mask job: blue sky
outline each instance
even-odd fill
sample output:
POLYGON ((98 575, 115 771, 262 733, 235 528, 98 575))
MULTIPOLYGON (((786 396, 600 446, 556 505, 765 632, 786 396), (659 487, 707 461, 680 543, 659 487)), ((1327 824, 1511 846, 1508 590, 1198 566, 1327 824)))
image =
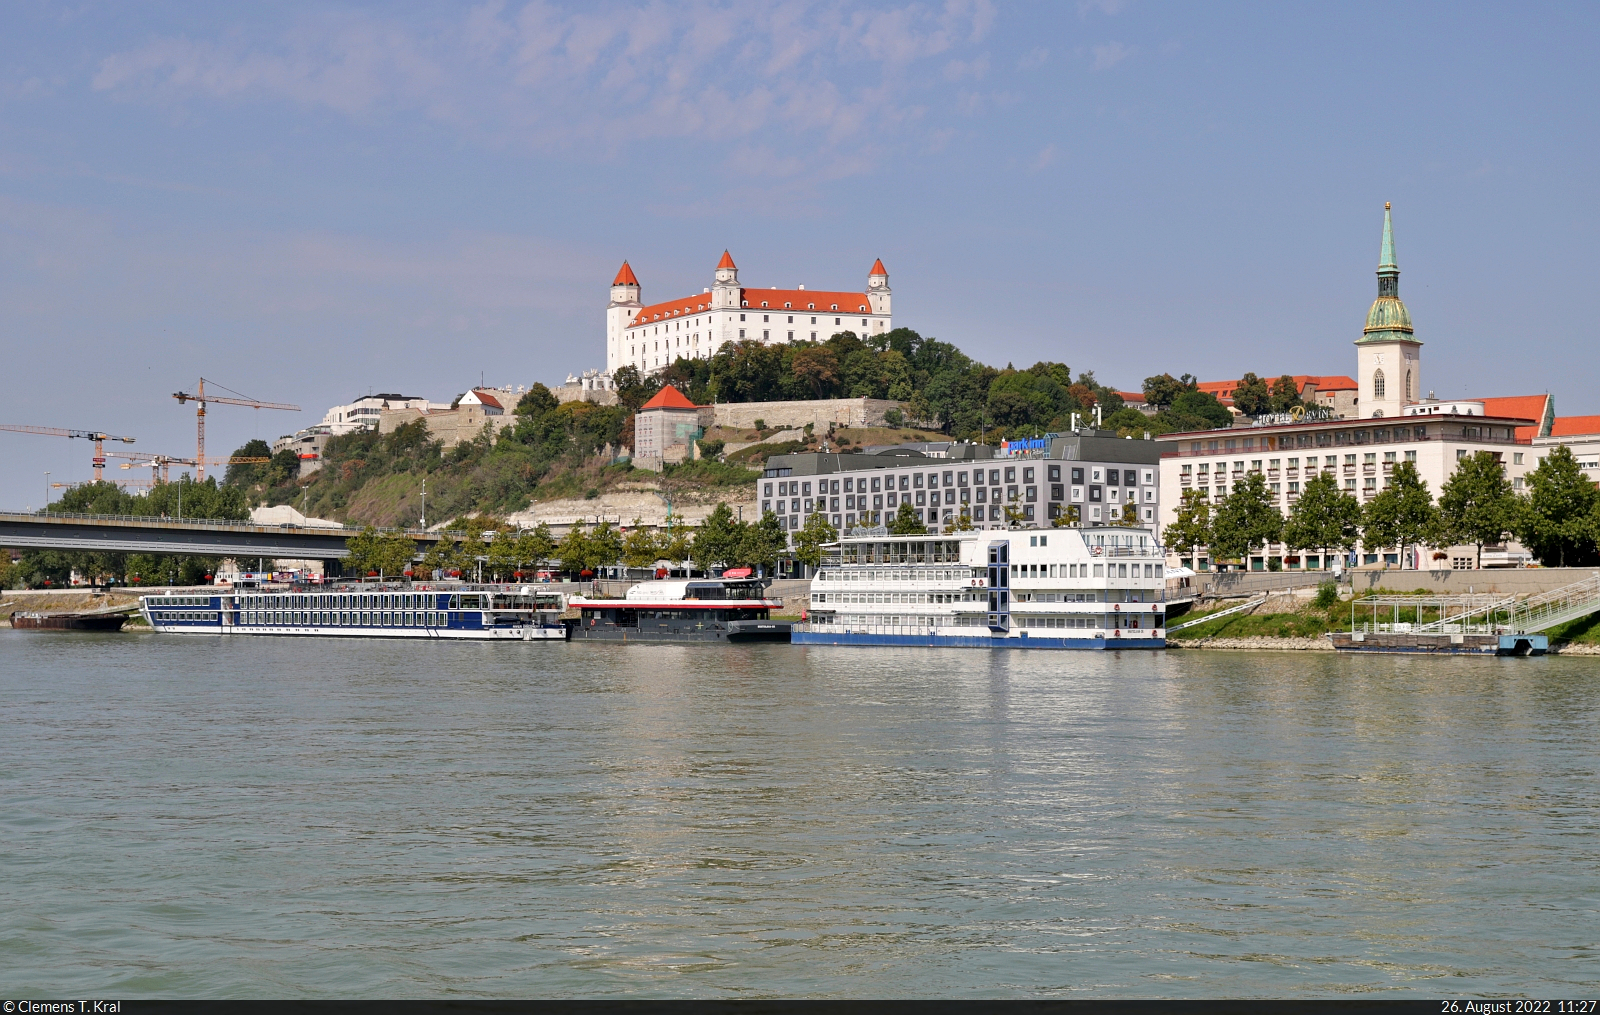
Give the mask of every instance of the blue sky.
MULTIPOLYGON (((1056 359, 1128 388, 1150 373, 1350 373, 1377 263, 1383 201, 1393 201, 1402 290, 1424 344, 1423 386, 1449 396, 1554 392, 1560 414, 1597 413, 1596 21, 1600 7, 1087 3, 504 3, 472 5, 9 4, 0 36, 0 325, 8 384, 0 420, 135 434, 143 451, 191 453, 194 413, 169 397, 204 376, 256 397, 302 404, 299 415, 217 407, 207 421, 212 454, 319 421, 326 406, 374 389, 449 398, 475 383, 552 383, 603 360, 603 309, 617 264, 630 259, 650 301, 701 289, 726 246, 747 285, 859 287, 876 256, 890 269, 896 320, 997 364, 1056 359)), ((60 481, 88 479, 90 451, 84 443, 0 433, 0 508, 38 507, 45 469, 60 481)))

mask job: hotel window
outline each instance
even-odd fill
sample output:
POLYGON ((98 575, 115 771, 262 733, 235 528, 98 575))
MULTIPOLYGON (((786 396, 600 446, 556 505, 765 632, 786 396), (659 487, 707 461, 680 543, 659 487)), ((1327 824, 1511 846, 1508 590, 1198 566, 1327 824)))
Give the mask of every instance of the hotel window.
POLYGON ((1524 464, 1523 453, 1513 453, 1513 464, 1524 464))
POLYGON ((1396 460, 1396 452, 1391 451, 1384 453, 1384 462, 1387 464, 1393 464, 1396 460))

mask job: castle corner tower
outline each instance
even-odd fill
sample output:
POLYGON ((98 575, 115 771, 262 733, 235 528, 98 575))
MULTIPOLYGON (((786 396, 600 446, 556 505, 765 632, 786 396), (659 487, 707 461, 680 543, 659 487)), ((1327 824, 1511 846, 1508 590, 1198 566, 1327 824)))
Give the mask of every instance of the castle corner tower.
POLYGON ((890 315, 891 293, 888 283, 888 274, 881 260, 877 258, 869 273, 867 290, 865 290, 874 314, 890 315))
POLYGON ((1399 271, 1395 255, 1390 205, 1386 202, 1380 262, 1378 269, 1378 294, 1369 311, 1362 337, 1355 342, 1358 348, 1358 413, 1364 417, 1391 417, 1403 415, 1404 406, 1417 401, 1420 388, 1420 341, 1415 339, 1409 312, 1398 296, 1399 271))
POLYGON ((628 262, 624 261, 612 284, 610 299, 606 312, 607 326, 607 374, 612 373, 623 364, 622 345, 626 331, 641 307, 641 287, 628 262))

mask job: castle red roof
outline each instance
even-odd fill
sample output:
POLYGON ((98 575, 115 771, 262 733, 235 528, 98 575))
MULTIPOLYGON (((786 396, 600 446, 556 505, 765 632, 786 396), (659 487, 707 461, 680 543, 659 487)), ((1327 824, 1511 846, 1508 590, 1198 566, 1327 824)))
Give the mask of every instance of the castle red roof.
POLYGON ((1557 417, 1553 421, 1552 437, 1576 436, 1600 435, 1600 415, 1557 417))
MULTIPOLYGON (((865 293, 811 290, 740 289, 740 309, 818 313, 849 314, 870 313, 870 303, 865 293)), ((712 310, 711 294, 702 293, 642 308, 628 325, 630 329, 648 324, 657 323, 712 310)))
POLYGON ((874 264, 869 272, 869 276, 873 276, 880 275, 887 276, 887 272, 880 258, 875 260, 874 264))
MULTIPOLYGON (((1339 375, 1291 375, 1299 393, 1304 397, 1309 386, 1314 386, 1318 394, 1344 390, 1355 391, 1360 387, 1355 380, 1347 376, 1339 375)), ((1231 404, 1232 393, 1239 383, 1238 379, 1231 380, 1198 382, 1198 390, 1211 393, 1225 404, 1231 404)), ((1277 380, 1277 375, 1263 375, 1262 379, 1268 383, 1269 387, 1277 380)))
POLYGON ((669 385, 663 387, 659 392, 643 405, 640 409, 694 409, 699 408, 675 387, 669 385))
POLYGON ((638 281, 631 269, 629 264, 625 259, 612 284, 615 285, 639 285, 638 281))
POLYGON ((1486 416, 1527 419, 1536 421, 1532 426, 1516 427, 1515 439, 1519 442, 1526 443, 1539 434, 1550 406, 1548 393, 1539 395, 1499 397, 1476 399, 1484 403, 1486 416))
POLYGON ((716 266, 717 269, 732 269, 737 270, 729 252, 725 249, 724 253, 716 266))

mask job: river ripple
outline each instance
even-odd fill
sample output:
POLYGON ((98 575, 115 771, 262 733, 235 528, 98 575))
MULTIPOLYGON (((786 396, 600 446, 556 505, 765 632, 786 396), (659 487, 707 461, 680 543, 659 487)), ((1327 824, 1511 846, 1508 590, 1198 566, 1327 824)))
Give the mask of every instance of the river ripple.
POLYGON ((1086 654, 763 646, 456 645, 1 632, 0 989, 7 996, 1072 996, 1593 995, 1600 984, 1600 854, 1596 730, 1600 659, 1443 660, 1273 653, 1086 654))

